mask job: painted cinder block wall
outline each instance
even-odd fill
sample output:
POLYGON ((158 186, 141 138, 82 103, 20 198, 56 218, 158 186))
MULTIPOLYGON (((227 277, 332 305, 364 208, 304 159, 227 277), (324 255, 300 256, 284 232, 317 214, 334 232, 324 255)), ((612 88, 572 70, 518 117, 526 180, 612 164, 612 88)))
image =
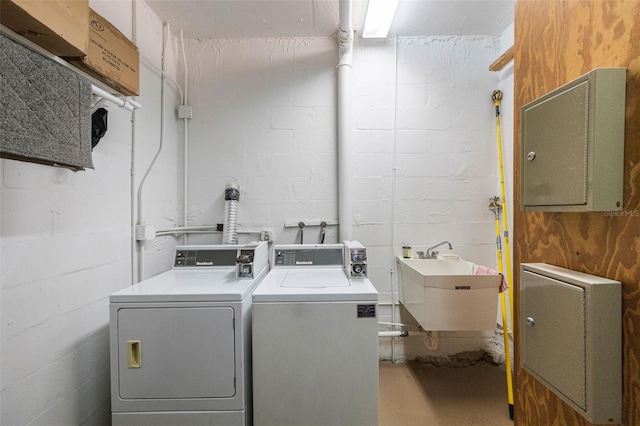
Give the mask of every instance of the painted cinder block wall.
MULTIPOLYGON (((154 67, 160 67, 162 40, 162 24, 143 2, 137 3, 136 41, 144 58, 140 66, 141 94, 137 99, 144 107, 135 113, 135 147, 132 151, 132 114, 107 103, 109 131, 92 152, 95 169, 75 173, 65 169, 0 159, 0 198, 1 208, 0 231, 0 297, 1 323, 0 425, 36 424, 61 425, 110 423, 108 295, 132 283, 131 179, 137 185, 156 152, 159 141, 160 78, 154 67), (132 177, 132 154, 135 158, 132 177)), ((180 209, 178 198, 178 166, 179 148, 174 110, 178 100, 175 93, 167 89, 165 153, 159 157, 155 171, 148 179, 144 200, 145 219, 160 226, 176 225, 180 209)), ((132 1, 91 1, 90 6, 114 24, 129 38, 133 38, 132 1)), ((146 273, 150 276, 165 270, 170 262, 173 242, 159 240, 147 246, 146 273)), ((169 75, 176 75, 176 62, 173 46, 168 45, 169 75)))
MULTIPOLYGON (((137 43, 141 53, 141 109, 135 113, 135 131, 130 113, 109 105, 109 130, 94 152, 95 171, 76 172, 0 159, 2 217, 0 222, 1 328, 0 424, 109 424, 108 294, 137 281, 137 263, 131 240, 131 223, 137 208, 131 201, 131 179, 136 189, 158 149, 162 24, 142 0, 123 1, 91 0, 89 5, 137 43), (133 1, 138 8, 133 26, 133 1)), ((497 194, 492 109, 484 102, 501 78, 486 69, 501 51, 495 36, 402 39, 368 43, 357 41, 354 59, 354 236, 369 247, 372 280, 381 293, 381 319, 389 319, 394 279, 393 257, 405 241, 421 248, 448 238, 458 253, 478 263, 494 266, 492 218, 486 211, 486 197, 497 194)), ((283 228, 285 222, 337 220, 336 42, 333 38, 280 39, 187 40, 189 65, 189 94, 194 116, 190 123, 188 166, 189 225, 222 223, 224 184, 233 179, 241 186, 240 230, 271 230, 277 243, 297 242, 297 228, 283 228)), ((182 125, 174 114, 180 98, 172 84, 166 83, 164 147, 145 185, 143 221, 161 228, 182 225, 182 125)), ((162 237, 145 243, 145 278, 168 269, 176 238, 162 237)), ((444 337, 443 351, 455 351, 478 347, 477 332, 444 337)), ((174 37, 167 45, 167 75, 182 82, 180 53, 174 37)), ((411 358, 426 352, 419 338, 397 344, 397 356, 411 358)), ((190 242, 219 242, 220 235, 190 237, 190 242)), ((317 241, 319 228, 306 229, 306 242, 317 241)), ((328 227, 326 242, 337 242, 337 227, 328 227)), ((381 356, 390 357, 389 339, 381 344, 381 356)), ((256 237, 242 234, 241 241, 256 237)), ((479 336, 485 342, 493 337, 479 336)))
MULTIPOLYGON (((284 229, 285 222, 314 221, 337 222, 337 191, 336 127, 336 70, 337 44, 334 38, 273 38, 269 39, 215 39, 193 40, 188 41, 189 101, 195 114, 189 125, 188 186, 188 216, 190 225, 208 225, 224 222, 224 190, 227 182, 236 182, 240 188, 238 224, 241 230, 272 230, 277 243, 297 243, 297 228, 284 229)), ((190 242, 221 243, 221 235, 190 237, 190 242)), ((318 228, 307 228, 304 242, 318 242, 318 228)), ((337 227, 329 226, 326 241, 337 241, 337 227)), ((257 238, 256 234, 239 236, 241 242, 257 238)))
MULTIPOLYGON (((400 281, 394 270, 394 256, 399 255, 401 246, 409 244, 414 252, 446 240, 451 242, 456 253, 474 262, 496 268, 494 221, 487 209, 488 199, 496 194, 497 169, 493 112, 489 95, 498 85, 498 75, 488 71, 488 66, 499 53, 499 38, 490 36, 401 38, 384 42, 360 40, 356 52, 357 97, 355 132, 359 151, 355 161, 360 166, 354 178, 357 186, 365 188, 378 176, 384 176, 387 192, 384 197, 385 207, 370 192, 358 200, 356 211, 356 236, 374 251, 372 279, 381 292, 381 302, 386 305, 392 301, 394 280, 400 281), (366 242, 381 229, 386 229, 387 240, 366 242), (371 165, 375 163, 385 156, 385 172, 372 171, 371 165), (386 77, 380 80, 374 77, 381 73, 386 77)), ((427 350, 421 338, 396 339, 396 359, 440 355, 480 349, 502 352, 493 332, 441 333, 438 351, 427 350)), ((390 339, 381 339, 381 355, 388 356, 390 339)), ((394 317, 396 321, 413 322, 406 314, 394 317)), ((390 309, 381 309, 387 320, 392 319, 390 309)))
MULTIPOLYGON (((418 250, 448 239, 461 256, 496 269, 494 220, 487 208, 489 198, 498 194, 495 117, 490 93, 498 87, 500 76, 487 68, 500 55, 500 36, 485 36, 423 37, 367 41, 356 38, 353 67, 353 178, 354 236, 368 248, 370 277, 380 292, 381 319, 390 320, 395 284, 394 257, 406 243, 418 250)), ((335 222, 337 218, 337 84, 336 80, 337 46, 335 38, 274 38, 266 39, 201 39, 188 41, 189 102, 195 114, 189 125, 188 172, 188 225, 210 225, 224 222, 224 184, 234 181, 240 186, 239 229, 246 231, 270 230, 275 243, 286 244, 300 242, 298 229, 284 224, 335 222)), ((494 332, 443 333, 439 354, 497 347, 494 332)), ((420 339, 398 344, 398 358, 405 358, 404 345, 408 345, 407 358, 427 353, 420 339)), ((189 236, 190 243, 220 243, 220 234, 189 236)), ((305 227, 304 243, 318 243, 319 227, 305 227)), ((329 226, 325 242, 337 242, 337 227, 329 226)), ((389 339, 382 339, 381 357, 390 358, 389 339)), ((240 242, 256 238, 256 234, 241 235, 240 242)))

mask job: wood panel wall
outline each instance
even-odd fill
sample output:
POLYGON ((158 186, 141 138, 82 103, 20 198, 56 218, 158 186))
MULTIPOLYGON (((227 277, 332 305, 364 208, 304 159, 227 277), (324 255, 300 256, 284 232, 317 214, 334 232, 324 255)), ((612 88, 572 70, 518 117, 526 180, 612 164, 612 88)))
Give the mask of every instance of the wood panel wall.
MULTIPOLYGON (((623 285, 623 344, 621 349, 623 360, 623 425, 640 425, 640 0, 518 0, 516 4, 515 25, 514 111, 515 145, 514 179, 516 183, 514 198, 514 280, 516 331, 519 324, 518 292, 520 285, 518 275, 519 264, 526 262, 543 262, 621 281, 623 285), (614 214, 605 212, 583 213, 534 213, 521 211, 518 185, 520 176, 520 106, 597 67, 627 67, 627 77, 623 212, 614 214)), ((566 425, 589 424, 585 419, 520 368, 520 342, 516 333, 515 344, 515 423, 519 425, 566 425)))

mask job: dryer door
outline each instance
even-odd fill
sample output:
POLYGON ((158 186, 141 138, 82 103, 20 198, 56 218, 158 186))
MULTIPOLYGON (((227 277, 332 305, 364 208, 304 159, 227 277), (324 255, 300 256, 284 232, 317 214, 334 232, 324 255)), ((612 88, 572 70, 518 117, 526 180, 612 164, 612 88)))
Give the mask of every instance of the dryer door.
POLYGON ((120 308, 117 313, 118 343, 119 396, 123 399, 228 398, 235 396, 235 365, 234 310, 230 307, 150 307, 146 308, 120 308))

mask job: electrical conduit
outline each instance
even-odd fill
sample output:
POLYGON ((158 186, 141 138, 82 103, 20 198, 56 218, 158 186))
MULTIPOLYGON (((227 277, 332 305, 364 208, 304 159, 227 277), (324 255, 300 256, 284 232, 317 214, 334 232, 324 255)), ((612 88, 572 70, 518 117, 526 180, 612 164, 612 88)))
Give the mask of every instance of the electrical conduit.
MULTIPOLYGON (((136 227, 135 204, 135 177, 136 173, 135 168, 136 130, 136 113, 134 108, 131 115, 131 121, 132 125, 131 130, 131 152, 130 175, 130 214, 131 236, 130 252, 131 258, 131 285, 135 284, 137 281, 137 275, 138 265, 136 261, 137 244, 135 228, 136 227)), ((137 45, 137 1, 132 1, 132 42, 137 45)))
MULTIPOLYGON (((170 27, 169 22, 164 24, 161 64, 161 76, 160 99, 160 133, 158 150, 141 181, 138 188, 137 199, 137 224, 140 225, 143 223, 143 190, 147 179, 151 171, 162 151, 164 140, 164 126, 165 122, 164 115, 164 107, 165 95, 164 91, 165 83, 165 66, 166 44, 170 27)), ((144 241, 138 241, 138 283, 144 279, 144 241)))
MULTIPOLYGON (((184 128, 184 162, 183 166, 184 170, 183 177, 184 180, 183 185, 183 226, 186 227, 188 226, 188 180, 188 117, 183 118, 184 128)), ((183 31, 180 29, 180 38, 184 69, 184 95, 182 101, 182 105, 188 106, 188 73, 186 55, 184 44, 183 31)), ((183 243, 188 245, 188 234, 183 234, 183 243)))

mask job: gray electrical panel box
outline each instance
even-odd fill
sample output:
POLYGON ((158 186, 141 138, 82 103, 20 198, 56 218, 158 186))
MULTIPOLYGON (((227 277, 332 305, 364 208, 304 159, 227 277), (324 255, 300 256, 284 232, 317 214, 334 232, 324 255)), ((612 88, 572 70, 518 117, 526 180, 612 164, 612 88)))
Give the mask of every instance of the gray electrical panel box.
POLYGON ((623 201, 624 135, 625 117, 626 68, 598 68, 523 106, 521 110, 521 207, 527 211, 622 211, 623 201))
POLYGON ((588 420, 595 424, 620 423, 622 416, 622 291, 620 282, 542 263, 521 264, 521 283, 520 287, 521 305, 521 355, 523 368, 588 420))

